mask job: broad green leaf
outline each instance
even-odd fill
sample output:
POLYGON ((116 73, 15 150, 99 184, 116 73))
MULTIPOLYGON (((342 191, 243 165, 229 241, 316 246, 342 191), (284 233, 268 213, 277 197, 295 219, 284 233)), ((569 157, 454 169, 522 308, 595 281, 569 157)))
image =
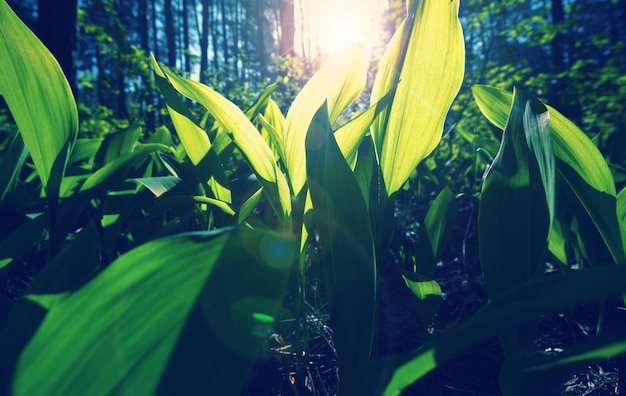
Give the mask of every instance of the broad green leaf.
POLYGON ((11 140, 9 147, 2 157, 0 157, 0 166, 3 170, 0 174, 0 201, 2 201, 13 185, 25 161, 28 154, 28 151, 24 144, 23 140, 20 134, 16 134, 11 140))
POLYGON ((192 163, 198 167, 200 173, 204 175, 212 191, 216 198, 227 202, 231 202, 231 194, 228 181, 222 164, 208 137, 207 133, 195 123, 191 112, 171 85, 155 58, 151 56, 152 65, 156 83, 164 98, 170 117, 183 146, 192 163))
POLYGON ((306 181, 305 146, 306 135, 313 118, 320 107, 326 102, 329 109, 329 119, 331 124, 335 122, 348 105, 352 103, 366 85, 366 64, 360 49, 355 47, 329 61, 313 76, 296 97, 286 116, 283 133, 285 161, 294 195, 299 195, 306 181))
POLYGON ((419 315, 424 326, 426 328, 439 308, 442 298, 442 291, 438 283, 434 280, 416 273, 409 272, 405 272, 402 276, 406 285, 417 299, 416 302, 418 314, 419 315))
POLYGON ((626 255, 624 249, 623 239, 617 215, 617 201, 616 196, 603 192, 591 187, 574 169, 563 161, 557 161, 558 168, 569 186, 589 215, 609 250, 616 263, 621 264, 626 264, 626 255))
POLYGON ((329 309, 340 369, 343 374, 348 374, 358 366, 369 359, 372 346, 375 317, 376 291, 376 266, 374 254, 374 243, 367 209, 359 186, 348 164, 342 154, 334 138, 328 116, 327 108, 325 103, 315 115, 309 127, 306 139, 306 158, 308 185, 315 214, 315 219, 323 251, 327 258, 323 265, 329 299, 329 309))
POLYGON ((117 160, 120 157, 133 151, 138 144, 138 141, 142 133, 141 125, 136 123, 125 129, 108 134, 103 140, 95 157, 94 163, 97 168, 101 168, 105 165, 117 160))
MULTIPOLYGON (((563 161, 575 170, 592 188, 610 195, 616 195, 615 186, 608 166, 602 155, 590 139, 572 122, 552 107, 546 106, 550 114, 550 126, 555 157, 563 161)), ((475 100, 484 116, 491 122, 499 128, 504 129, 512 99, 512 93, 501 89, 476 84, 472 89, 475 100)))
POLYGON ((447 243, 451 237, 456 221, 457 209, 456 198, 448 185, 437 195, 426 215, 424 222, 424 227, 430 246, 435 261, 439 259, 447 243))
POLYGON ((161 65, 161 70, 167 77, 172 86, 183 95, 197 102, 207 109, 220 125, 231 135, 233 140, 247 159, 252 167, 260 178, 269 183, 276 184, 276 169, 274 157, 269 147, 253 124, 237 106, 204 84, 180 77, 161 65))
MULTIPOLYGON (((615 197, 616 193, 614 181, 609 168, 602 155, 594 144, 578 127, 552 107, 545 106, 549 109, 552 141, 557 168, 585 208, 604 240, 614 259, 618 263, 626 263, 623 241, 616 218, 615 211, 616 206, 615 197)), ((478 85, 471 88, 475 99, 481 111, 494 125, 503 128, 506 121, 506 113, 511 101, 511 93, 500 89, 478 85)))
POLYGON ((271 329, 267 317, 275 317, 282 304, 289 274, 296 254, 296 244, 273 233, 248 230, 232 230, 219 232, 186 234, 149 242, 123 255, 89 283, 52 308, 20 356, 11 387, 13 395, 38 395, 61 394, 83 395, 136 394, 194 394, 200 389, 207 394, 239 394, 271 329))
MULTIPOLYGON (((555 214, 556 177, 549 127, 548 109, 539 101, 517 89, 513 96, 513 103, 502 138, 501 147, 486 175, 480 197, 478 220, 479 250, 480 263, 490 297, 494 298, 505 292, 521 285, 542 273, 551 228, 555 214)), ((535 325, 532 321, 500 332, 500 338, 506 355, 508 359, 532 353, 535 325)))
POLYGON ((285 158, 284 151, 285 153, 283 135, 283 130, 285 121, 285 117, 280 110, 277 104, 270 98, 264 114, 259 114, 257 120, 262 124, 262 133, 266 134, 271 147, 277 152, 279 160, 284 164, 285 158))
POLYGON ((159 177, 135 178, 130 179, 130 180, 142 185, 147 188, 157 197, 159 197, 163 194, 167 192, 176 186, 181 180, 180 178, 173 176, 163 176, 159 177))
POLYGON ((549 212, 550 223, 549 230, 551 230, 556 214, 556 180, 557 174, 550 130, 550 118, 548 110, 542 103, 530 101, 526 102, 523 118, 523 124, 527 145, 530 151, 533 155, 533 160, 537 163, 549 212))
POLYGON ((69 161, 70 164, 78 163, 84 161, 93 162, 94 158, 100 147, 102 143, 102 139, 98 138, 89 139, 87 138, 78 138, 71 154, 69 161))
POLYGON ((230 216, 237 217, 236 225, 243 225, 250 228, 260 229, 260 230, 269 228, 258 219, 254 217, 253 212, 260 197, 261 189, 260 189, 252 196, 239 208, 232 204, 212 198, 197 196, 191 198, 197 203, 208 204, 218 208, 226 214, 230 216))
POLYGON ((271 100, 270 96, 277 87, 276 83, 267 86, 259 96, 252 106, 245 112, 245 114, 249 120, 253 121, 257 116, 259 114, 267 107, 271 100))
POLYGON ((548 202, 544 185, 550 185, 549 190, 554 191, 556 179, 554 174, 548 174, 549 180, 543 180, 536 158, 542 158, 549 164, 549 157, 552 153, 550 145, 543 140, 535 139, 538 146, 528 146, 531 122, 538 130, 532 133, 548 133, 547 124, 540 125, 536 120, 542 122, 546 109, 540 102, 521 92, 515 90, 513 105, 503 134, 501 147, 486 175, 482 191, 478 219, 480 262, 490 295, 493 298, 528 281, 538 274, 546 251, 551 219, 548 202))
POLYGON ((391 107, 373 126, 372 132, 388 196, 399 190, 422 159, 426 157, 438 144, 442 135, 445 118, 452 102, 459 90, 463 79, 465 46, 461 27, 458 17, 459 1, 426 0, 413 3, 407 18, 395 34, 384 55, 372 91, 372 103, 376 102, 389 92, 394 92, 391 107))
POLYGON ((390 105, 390 96, 387 95, 374 105, 369 107, 368 109, 337 129, 334 134, 338 145, 347 162, 353 167, 356 165, 357 153, 361 143, 376 117, 390 105))
POLYGON ((4 97, 21 133, 24 143, 28 149, 42 184, 48 194, 54 197, 58 195, 59 184, 78 131, 78 117, 77 108, 69 85, 57 61, 41 42, 15 14, 4 0, 0 0, 0 69, 2 73, 0 79, 0 94, 4 97), (48 186, 49 179, 54 179, 57 184, 48 186), (52 175, 53 171, 60 174, 52 175))
MULTIPOLYGON (((521 287, 506 293, 491 301, 489 305, 461 324, 446 331, 411 354, 395 355, 374 360, 363 366, 349 378, 343 377, 338 394, 371 394, 398 395, 409 386, 450 359, 458 356, 465 351, 510 326, 527 321, 543 313, 594 301, 600 301, 626 291, 626 266, 600 266, 578 271, 570 271, 547 277, 536 279, 521 287)), ((589 359, 600 357, 607 358, 611 356, 611 351, 597 353, 591 346, 589 359)))
POLYGON ((123 156, 101 168, 89 177, 82 186, 80 191, 87 191, 97 187, 110 180, 118 173, 125 171, 129 165, 134 163, 137 161, 143 161, 151 152, 162 151, 168 152, 172 150, 168 147, 160 144, 153 144, 140 145, 136 150, 123 156))

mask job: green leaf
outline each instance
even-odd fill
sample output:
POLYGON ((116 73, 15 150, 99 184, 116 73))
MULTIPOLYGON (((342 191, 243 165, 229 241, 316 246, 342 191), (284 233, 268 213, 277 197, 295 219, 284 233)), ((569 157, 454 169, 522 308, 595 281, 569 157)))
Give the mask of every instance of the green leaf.
POLYGON ((374 105, 369 107, 368 109, 337 129, 334 134, 338 145, 342 153, 352 168, 356 165, 357 153, 361 143, 376 117, 390 105, 390 96, 387 95, 374 105))
POLYGON ((241 110, 231 102, 204 84, 180 77, 161 65, 161 70, 175 89, 183 95, 197 102, 207 109, 216 120, 220 124, 232 135, 233 140, 243 153, 258 176, 265 181, 271 183, 276 184, 276 168, 273 154, 259 132, 241 110))
POLYGON ((331 322, 341 372, 347 374, 370 358, 374 328, 376 297, 376 267, 374 253, 374 243, 367 209, 359 186, 350 168, 342 154, 334 138, 328 116, 327 108, 325 104, 315 114, 308 131, 306 141, 306 160, 308 184, 323 252, 327 257, 323 269, 327 282, 331 322))
POLYGON ((440 141, 446 115, 454 98, 459 90, 463 79, 465 46, 461 27, 458 17, 459 1, 426 0, 412 3, 409 14, 392 39, 383 57, 372 91, 371 100, 373 104, 388 93, 394 91, 391 108, 373 124, 372 132, 388 197, 400 189, 421 160, 431 152, 440 141))
POLYGON ((305 146, 306 135, 313 118, 320 107, 326 102, 330 112, 329 119, 331 124, 335 122, 348 105, 352 103, 365 86, 366 80, 366 65, 360 49, 355 47, 348 50, 325 64, 309 81, 296 97, 286 116, 283 133, 285 161, 294 195, 299 195, 306 181, 305 146))
POLYGON ((163 194, 167 192, 176 186, 181 180, 180 178, 173 176, 165 176, 161 177, 157 177, 137 178, 128 179, 142 185, 147 188, 157 197, 159 197, 163 194))
POLYGON ((152 143, 139 146, 136 150, 123 156, 101 168, 89 177, 82 186, 80 191, 87 191, 100 186, 114 178, 117 174, 126 170, 128 166, 138 161, 143 161, 151 152, 162 151, 168 152, 172 150, 169 147, 159 144, 152 143))
MULTIPOLYGON (((548 163, 552 152, 549 144, 541 145, 545 140, 534 139, 540 145, 529 147, 527 143, 530 139, 529 123, 534 119, 542 121, 545 108, 540 102, 517 90, 515 90, 513 106, 502 139, 501 147, 486 175, 481 194, 478 221, 480 261, 490 295, 493 298, 528 281, 538 274, 543 265, 541 261, 546 251, 551 219, 548 202, 544 185, 550 185, 549 190, 554 191, 555 175, 547 175, 551 178, 544 181, 536 158, 543 158, 548 163)), ((540 125, 535 121, 536 133, 548 133, 547 124, 540 125)))
POLYGON ((120 157, 126 154, 131 153, 138 144, 138 141, 142 133, 141 125, 136 123, 125 129, 108 134, 103 140, 95 157, 94 162, 95 166, 99 168, 116 160, 120 157))
POLYGON ((80 138, 77 139, 70 158, 68 163, 72 164, 81 162, 86 161, 93 162, 94 159, 102 143, 102 139, 98 138, 89 139, 87 138, 80 138))
MULTIPOLYGON (((617 263, 626 263, 623 240, 616 217, 616 196, 615 184, 609 168, 601 153, 589 138, 569 120, 552 107, 546 106, 550 114, 550 121, 552 141, 557 168, 560 173, 576 195, 593 221, 617 263)), ((506 122, 506 111, 511 102, 511 93, 495 88, 483 86, 473 86, 472 91, 482 113, 495 125, 503 129, 506 122)))
POLYGON ((89 283, 49 311, 41 326, 20 355, 12 385, 13 395, 46 395, 53 394, 102 395, 130 393, 143 394, 194 394, 200 389, 208 394, 239 394, 271 329, 266 317, 276 317, 281 306, 289 273, 296 255, 296 244, 273 233, 247 230, 188 234, 152 241, 125 254, 89 283))
MULTIPOLYGON (((607 164, 599 150, 587 136, 572 122, 552 107, 546 106, 550 114, 550 127, 555 157, 563 161, 575 170, 592 188, 610 195, 615 195, 615 187, 612 176, 607 164)), ((472 86, 472 92, 478 106, 485 117, 500 129, 504 129, 512 100, 512 93, 501 89, 479 85, 472 86)))
POLYGON ((78 131, 78 117, 77 108, 69 85, 58 63, 41 42, 15 14, 4 0, 0 4, 0 69, 2 73, 0 80, 0 94, 4 97, 20 131, 25 144, 28 149, 43 186, 51 196, 57 196, 61 178, 78 131), (54 179, 58 184, 48 186, 49 179, 54 179), (54 169, 60 175, 51 175, 54 169))
POLYGON ((424 226, 433 256, 433 260, 438 261, 447 243, 451 238, 456 220, 457 209, 456 198, 449 186, 446 186, 437 196, 429 209, 424 221, 424 226))
POLYGON ((407 286, 416 298, 417 310, 425 329, 427 327, 438 309, 442 300, 442 291, 438 283, 434 280, 416 273, 405 272, 402 276, 407 286))
POLYGON ((16 179, 25 161, 28 154, 28 151, 25 146, 21 135, 17 134, 11 141, 6 152, 0 159, 0 165, 4 171, 0 173, 0 200, 1 202, 13 186, 16 179))
POLYGON ((178 94, 171 85, 155 58, 151 54, 151 60, 156 84, 163 96, 172 122, 184 148, 192 163, 198 167, 200 172, 204 174, 212 191, 216 198, 228 202, 232 201, 229 185, 225 171, 216 151, 212 149, 213 147, 206 132, 193 121, 193 116, 190 110, 183 102, 178 94))

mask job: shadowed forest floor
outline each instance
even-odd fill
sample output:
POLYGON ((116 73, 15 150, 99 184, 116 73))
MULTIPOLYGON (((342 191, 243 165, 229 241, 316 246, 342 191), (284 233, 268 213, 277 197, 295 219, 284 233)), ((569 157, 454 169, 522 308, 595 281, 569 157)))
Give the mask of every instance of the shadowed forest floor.
MULTIPOLYGON (((394 243, 388 259, 379 266, 379 333, 375 340, 375 355, 386 355, 414 350, 449 327, 461 322, 486 305, 489 301, 480 269, 476 237, 477 201, 468 197, 460 200, 457 224, 451 244, 437 266, 436 278, 444 294, 440 308, 430 324, 425 328, 418 317, 413 296, 401 278, 402 261, 396 253, 401 244, 415 244, 420 224, 413 216, 428 208, 410 208, 399 201, 396 211, 397 221, 394 243)), ((297 378, 297 368, 291 349, 294 334, 294 320, 288 318, 268 341, 268 349, 258 364, 245 395, 333 395, 337 389, 338 377, 337 363, 332 340, 332 333, 320 294, 322 284, 311 269, 308 296, 316 296, 309 303, 309 315, 308 319, 310 351, 305 378, 297 378)), ((456 395, 499 396, 499 372, 505 358, 498 338, 492 337, 438 368, 405 391, 407 395, 449 396, 456 395)), ((592 304, 573 308, 567 312, 557 312, 541 316, 535 345, 537 355, 559 354, 575 343, 596 334, 600 307, 592 304)), ((568 396, 579 395, 618 395, 624 393, 624 374, 626 370, 626 357, 622 356, 611 360, 592 364, 578 372, 573 372, 556 395, 568 396)), ((604 314, 604 327, 626 322, 626 312, 621 301, 617 299, 606 303, 604 314)))

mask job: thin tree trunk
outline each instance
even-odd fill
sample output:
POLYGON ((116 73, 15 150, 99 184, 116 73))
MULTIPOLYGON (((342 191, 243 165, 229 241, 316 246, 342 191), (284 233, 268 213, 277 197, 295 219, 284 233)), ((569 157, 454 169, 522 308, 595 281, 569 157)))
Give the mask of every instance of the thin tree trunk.
POLYGON ((181 11, 182 18, 183 51, 184 69, 187 73, 191 73, 191 62, 189 50, 190 48, 190 37, 189 14, 188 9, 189 0, 183 0, 182 3, 182 13, 181 11))
POLYGON ((74 56, 76 48, 77 8, 77 0, 38 0, 38 20, 36 30, 39 37, 56 58, 66 76, 74 93, 76 93, 76 72, 74 56))
POLYGON ((167 44, 168 60, 168 65, 174 67, 176 66, 176 30, 174 24, 173 9, 172 0, 165 0, 164 5, 165 27, 166 40, 167 44))
POLYGON ((231 58, 230 60, 229 49, 228 34, 227 21, 226 23, 227 17, 227 13, 225 4, 225 0, 220 0, 221 17, 222 35, 222 49, 224 58, 224 62, 226 65, 230 64, 231 58))
POLYGON ((158 37, 157 23, 157 19, 156 2, 154 1, 150 1, 149 4, 151 4, 151 15, 153 38, 153 51, 156 58, 160 60, 160 55, 158 37))
POLYGON ((200 42, 201 51, 200 68, 200 78, 202 82, 206 77, 208 72, 209 52, 209 12, 212 2, 208 1, 204 1, 202 4, 201 21, 202 29, 201 27, 200 42))
POLYGON ((280 51, 281 55, 294 55, 295 27, 295 19, 294 0, 280 0, 280 20, 281 30, 280 51))
POLYGON ((562 26, 565 19, 565 12, 562 0, 552 0, 551 14, 552 22, 556 29, 556 34, 551 43, 552 61, 552 71, 555 76, 551 97, 552 104, 563 111, 564 104, 561 98, 566 85, 566 83, 563 78, 556 78, 557 74, 562 73, 565 69, 565 54, 564 35, 562 31, 562 26))

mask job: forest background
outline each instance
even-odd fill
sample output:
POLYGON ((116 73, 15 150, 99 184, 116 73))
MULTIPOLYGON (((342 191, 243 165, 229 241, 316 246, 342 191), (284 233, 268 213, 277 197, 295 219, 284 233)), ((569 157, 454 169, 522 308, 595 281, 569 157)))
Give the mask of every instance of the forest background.
MULTIPOLYGON (((264 87, 271 83, 280 85, 272 96, 282 109, 287 109, 294 96, 327 55, 310 32, 317 28, 309 10, 311 1, 267 0, 156 0, 14 0, 8 2, 52 51, 66 74, 79 104, 81 132, 84 137, 99 137, 135 122, 144 123, 147 133, 167 122, 165 107, 153 85, 148 55, 150 51, 162 62, 213 87, 243 108, 251 104, 264 87)), ((626 121, 626 0, 469 0, 461 3, 460 16, 466 39, 466 70, 465 83, 448 119, 451 127, 444 138, 467 132, 480 135, 491 128, 478 113, 469 91, 471 85, 479 83, 510 89, 514 84, 523 87, 545 100, 575 122, 594 139, 611 164, 618 185, 626 180, 626 170, 617 165, 626 160, 626 134, 618 132, 626 121)), ((383 25, 372 32, 378 36, 371 43, 371 73, 375 72, 382 49, 401 20, 405 9, 403 0, 379 0, 375 9, 384 14, 375 20, 383 25)), ((336 7, 341 2, 327 2, 323 12, 338 24, 348 8, 336 7)))

